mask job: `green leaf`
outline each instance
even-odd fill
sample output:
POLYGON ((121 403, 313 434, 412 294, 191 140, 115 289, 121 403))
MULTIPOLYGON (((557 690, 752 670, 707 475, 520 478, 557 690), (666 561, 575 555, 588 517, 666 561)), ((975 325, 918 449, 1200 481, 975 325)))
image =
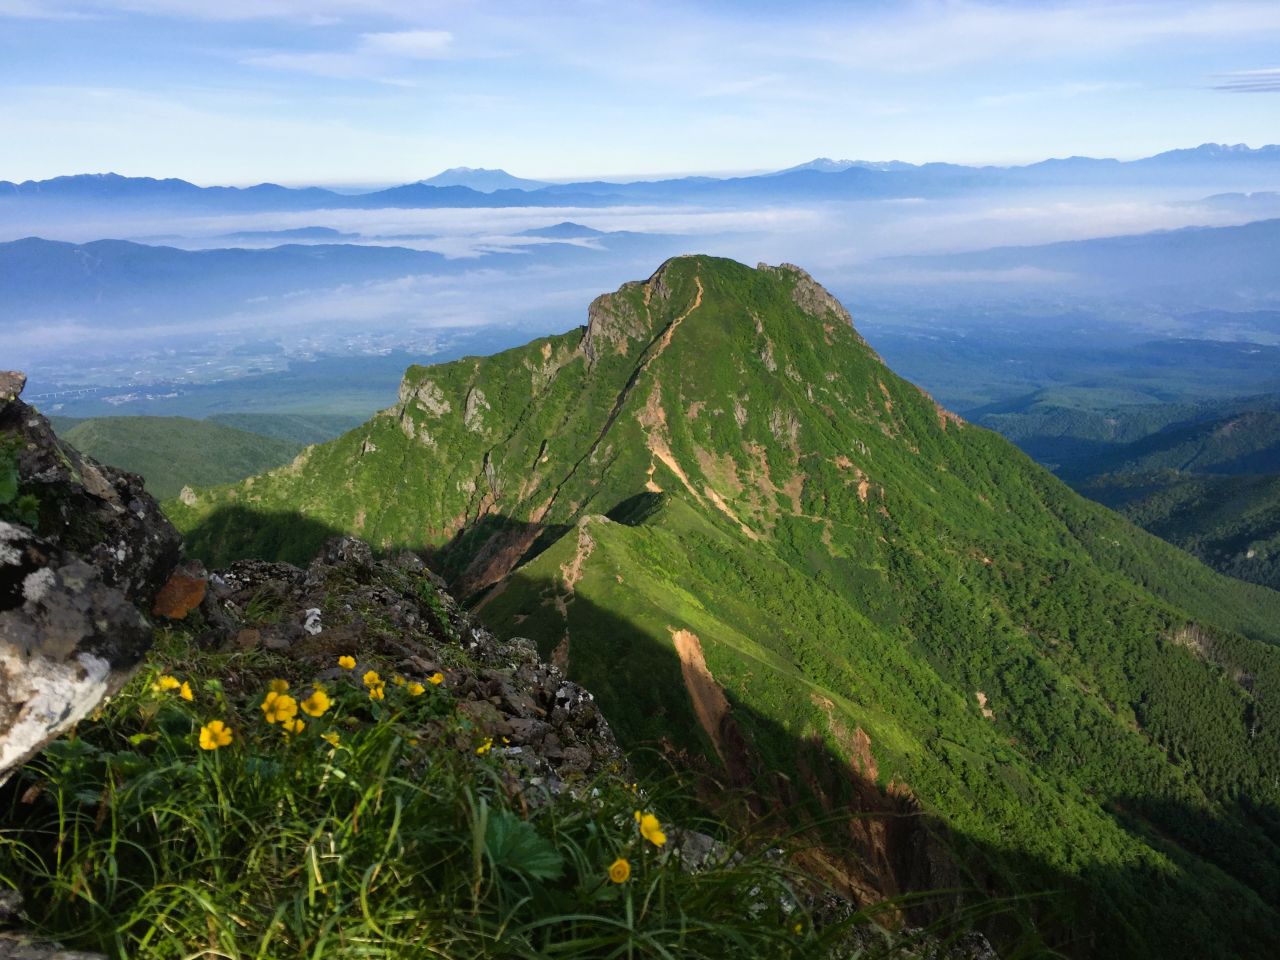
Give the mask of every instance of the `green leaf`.
POLYGON ((497 810, 489 816, 485 837, 485 853, 496 871, 504 869, 523 874, 535 880, 551 880, 559 877, 563 869, 563 859, 551 842, 537 832, 534 826, 509 811, 497 810))
POLYGON ((0 454, 0 507, 12 503, 17 497, 19 478, 16 457, 7 450, 2 450, 0 454))

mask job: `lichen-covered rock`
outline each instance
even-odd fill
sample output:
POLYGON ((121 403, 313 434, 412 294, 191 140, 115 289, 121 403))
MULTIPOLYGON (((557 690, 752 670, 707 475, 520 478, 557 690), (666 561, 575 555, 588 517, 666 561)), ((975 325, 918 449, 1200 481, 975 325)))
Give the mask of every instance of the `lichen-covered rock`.
POLYGON ((44 418, 18 398, 26 378, 6 372, 0 376, 0 584, 0 778, 84 716, 124 683, 150 646, 153 632, 145 614, 179 558, 180 539, 136 476, 100 466, 59 441, 44 418))

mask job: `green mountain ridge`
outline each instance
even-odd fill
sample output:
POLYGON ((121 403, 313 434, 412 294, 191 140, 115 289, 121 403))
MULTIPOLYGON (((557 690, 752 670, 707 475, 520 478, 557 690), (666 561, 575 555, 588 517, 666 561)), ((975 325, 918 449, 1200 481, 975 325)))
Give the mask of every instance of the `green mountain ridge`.
POLYGON ((1280 928, 1280 677, 1280 594, 1223 577, 1071 490, 996 434, 963 422, 889 370, 853 328, 848 312, 802 270, 685 256, 591 304, 586 327, 495 355, 408 370, 397 403, 358 428, 267 474, 166 505, 194 552, 219 565, 242 555, 302 561, 334 530, 425 552, 498 634, 528 636, 593 692, 623 744, 655 743, 684 766, 747 793, 726 815, 788 823, 814 842, 811 866, 865 900, 928 887, 1035 896, 994 925, 1007 941, 1026 943, 1029 923, 1053 946, 1078 956, 1269 956, 1280 928))
POLYGON ((54 417, 52 422, 59 435, 79 451, 103 463, 111 463, 144 477, 148 491, 158 498, 176 497, 185 486, 204 486, 233 482, 290 461, 302 450, 302 444, 291 439, 268 436, 216 422, 179 417, 119 416, 78 419, 54 417))
POLYGON ((1222 573, 1280 590, 1280 475, 1213 475, 1167 470, 1147 472, 1140 471, 1105 474, 1083 480, 1077 487, 1081 492, 1121 513, 1138 525, 1189 552, 1222 573))
POLYGON ((1127 402, 1112 389, 1083 387, 1075 390, 1047 390, 978 412, 979 421, 999 431, 1086 496, 1118 512, 1145 529, 1187 551, 1221 573, 1280 590, 1280 396, 1268 394, 1213 401, 1171 403, 1127 402))

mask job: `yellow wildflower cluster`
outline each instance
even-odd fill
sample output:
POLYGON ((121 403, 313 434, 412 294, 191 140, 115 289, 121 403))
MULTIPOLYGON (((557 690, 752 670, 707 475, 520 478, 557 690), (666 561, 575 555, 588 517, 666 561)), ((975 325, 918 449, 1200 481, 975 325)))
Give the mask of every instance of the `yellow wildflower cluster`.
POLYGON ((266 721, 271 724, 282 723, 295 719, 298 710, 298 704, 296 700, 287 694, 271 689, 266 695, 261 705, 266 721))
MULTIPOLYGON (((325 715, 334 706, 335 700, 320 683, 315 683, 307 693, 290 694, 290 683, 281 677, 269 680, 260 708, 267 723, 278 726, 286 736, 301 734, 308 726, 302 715, 317 719, 325 715)), ((213 751, 232 743, 232 730, 221 720, 212 720, 200 728, 198 739, 201 749, 213 751)), ((189 683, 167 674, 157 676, 151 686, 156 694, 165 694, 176 691, 184 700, 194 700, 194 694, 189 683)), ((438 672, 426 679, 426 683, 410 680, 398 674, 392 675, 391 683, 404 689, 409 696, 418 697, 426 693, 428 684, 438 685, 444 682, 444 674, 438 672)), ((387 681, 375 670, 369 669, 360 677, 371 701, 383 701, 386 697, 387 681)), ((321 738, 336 750, 342 742, 338 732, 330 730, 319 734, 321 738)), ((337 657, 339 667, 353 671, 357 668, 357 660, 352 654, 337 657)), ((490 738, 475 751, 482 755, 490 750, 494 742, 490 738)))
POLYGON ((153 692, 162 694, 176 690, 181 698, 187 701, 194 701, 194 694, 189 681, 181 681, 171 675, 161 675, 152 685, 153 692))
POLYGON ((317 718, 323 715, 332 705, 332 700, 323 688, 316 686, 308 697, 301 701, 300 706, 303 712, 312 717, 317 718))
MULTIPOLYGON (((637 809, 633 813, 639 832, 643 838, 654 846, 660 848, 666 844, 667 838, 659 820, 653 813, 637 809)), ((625 857, 619 856, 607 869, 608 880, 615 884, 625 883, 631 877, 631 865, 625 857)), ((633 792, 637 789, 637 785, 631 784, 633 792)))
POLYGON ((642 836, 656 847, 662 847, 666 842, 666 836, 657 817, 652 813, 636 810, 634 815, 642 836))
POLYGON ((385 699, 385 682, 377 672, 378 671, 370 670, 364 674, 362 679, 369 692, 369 698, 372 700, 380 701, 385 699))
POLYGON ((214 751, 231 743, 233 738, 233 731, 223 721, 215 719, 200 728, 199 735, 199 746, 205 751, 214 751))
POLYGON ((626 859, 619 857, 608 867, 608 874, 610 881, 616 884, 620 884, 624 883, 629 879, 631 872, 630 864, 626 859))

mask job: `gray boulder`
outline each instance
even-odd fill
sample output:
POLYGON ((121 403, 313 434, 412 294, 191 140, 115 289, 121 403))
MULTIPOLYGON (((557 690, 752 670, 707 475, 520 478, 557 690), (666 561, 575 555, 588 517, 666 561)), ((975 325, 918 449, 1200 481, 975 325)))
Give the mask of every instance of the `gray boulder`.
POLYGON ((0 372, 0 779, 85 716, 126 681, 151 645, 153 632, 146 615, 179 559, 181 539, 143 488, 142 478, 96 464, 57 439, 45 418, 18 398, 26 380, 20 373, 0 372))

